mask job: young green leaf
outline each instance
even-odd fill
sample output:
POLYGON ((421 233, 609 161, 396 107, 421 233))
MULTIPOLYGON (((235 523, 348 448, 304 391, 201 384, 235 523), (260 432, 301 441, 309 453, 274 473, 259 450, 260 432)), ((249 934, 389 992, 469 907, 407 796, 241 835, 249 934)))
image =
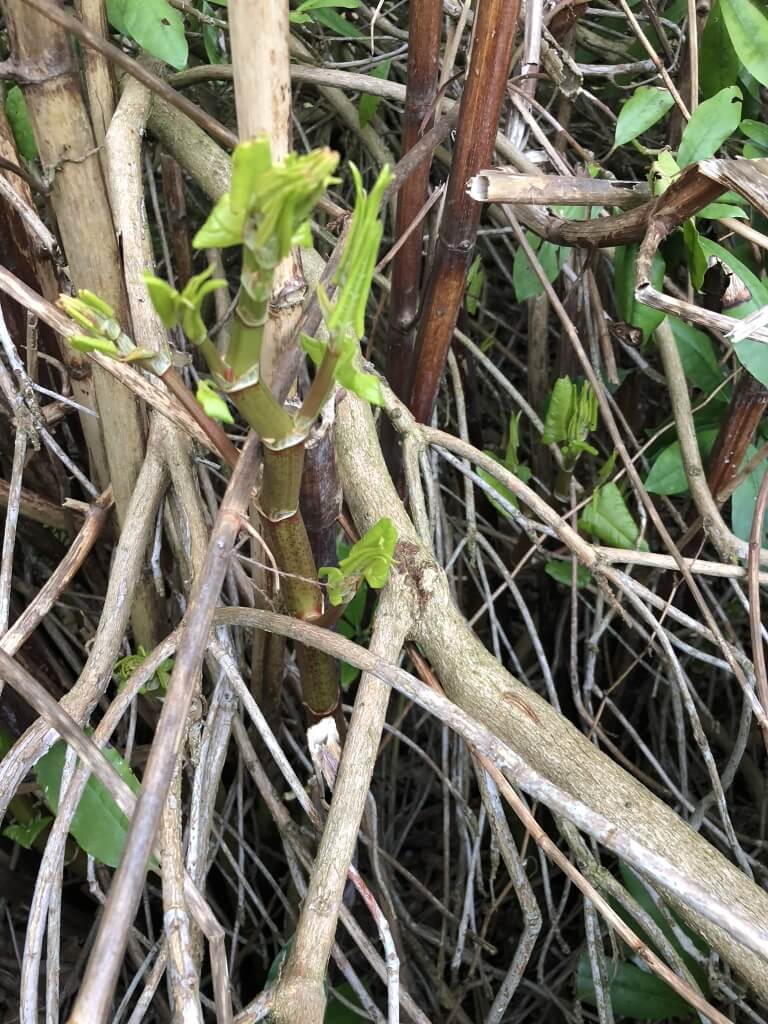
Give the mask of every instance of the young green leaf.
POLYGON ((732 43, 724 20, 719 0, 715 0, 706 21, 700 42, 699 67, 699 80, 704 100, 708 99, 724 88, 737 84, 740 62, 732 43))
MULTIPOLYGON (((636 301, 635 296, 635 273, 638 245, 616 247, 614 261, 614 284, 619 314, 625 322, 640 329, 645 341, 664 318, 664 313, 650 308, 636 301)), ((653 285, 658 290, 662 290, 665 270, 665 261, 658 251, 653 257, 652 272, 653 285)))
POLYGON ((22 823, 17 823, 7 826, 1 834, 26 849, 31 849, 35 841, 54 819, 49 815, 39 815, 29 821, 22 823))
POLYGON ((467 311, 471 316, 475 316, 477 312, 479 300, 485 283, 485 274, 482 264, 482 258, 479 253, 475 257, 470 267, 467 277, 465 293, 465 304, 467 311))
POLYGON ((578 526, 586 532, 592 534, 607 545, 627 549, 636 549, 639 536, 639 529, 630 512, 618 487, 613 483, 608 482, 595 490, 589 502, 578 519, 578 526))
POLYGON ((768 152, 768 124, 749 119, 744 119, 739 123, 739 128, 742 133, 759 145, 762 150, 768 152))
MULTIPOLYGON (((127 836, 128 822, 105 787, 94 777, 90 776, 73 819, 70 831, 80 847, 88 854, 107 866, 117 867, 127 836)), ((66 749, 66 743, 59 741, 38 761, 35 771, 46 802, 52 812, 57 813, 66 749)), ((113 748, 105 747, 103 752, 121 777, 136 794, 140 791, 140 784, 128 765, 113 748)))
POLYGON ((196 400, 210 418, 222 423, 233 424, 235 421, 224 398, 215 390, 213 384, 208 380, 201 379, 198 383, 196 394, 196 400))
POLYGON ((372 589, 382 589, 388 578, 398 537, 394 524, 387 518, 382 518, 351 548, 348 555, 340 561, 338 567, 323 567, 318 570, 318 577, 327 579, 329 600, 334 607, 351 599, 363 578, 372 589))
MULTIPOLYGON (((639 1021, 664 1021, 689 1016, 690 1006, 663 981, 652 974, 630 963, 618 961, 614 958, 606 958, 606 967, 610 984, 609 991, 613 1011, 617 1016, 639 1021)), ((591 1005, 596 1005, 595 988, 588 955, 585 951, 579 958, 576 986, 577 998, 591 1005)))
POLYGON ((107 0, 107 15, 110 22, 117 31, 129 36, 150 54, 178 69, 186 67, 188 56, 188 50, 182 15, 165 0, 107 0))
POLYGON ((164 326, 170 329, 178 324, 179 316, 178 301, 180 297, 178 291, 167 282, 145 271, 142 276, 151 301, 164 326))
POLYGON ((768 11, 763 0, 720 0, 720 7, 731 42, 740 62, 762 85, 768 85, 768 11))
POLYGON ((576 410, 578 399, 578 388, 569 377, 562 377, 555 382, 547 409, 541 440, 543 444, 558 443, 567 440, 569 423, 576 410))
POLYGON ((623 106, 619 114, 615 130, 614 146, 618 147, 634 139, 659 121, 670 110, 674 103, 673 97, 667 89, 642 86, 635 90, 632 96, 623 106))
MULTIPOLYGON (((217 26, 204 21, 201 26, 203 45, 210 64, 217 64, 224 63, 224 53, 221 43, 223 36, 222 30, 217 26)), ((202 0, 201 13, 208 17, 216 16, 214 8, 206 0, 202 0)))
POLYGON ((717 361, 713 344, 708 335, 679 319, 670 316, 669 322, 683 366, 686 377, 691 384, 708 394, 715 390, 723 381, 723 372, 717 361))
POLYGON ((700 244, 700 237, 695 225, 694 219, 690 218, 683 225, 683 236, 691 282, 696 290, 701 290, 707 268, 707 258, 700 244))
MULTIPOLYGON (((570 562, 566 561, 549 560, 545 565, 545 572, 553 579, 562 584, 570 587, 572 582, 572 567, 570 562)), ((590 584, 592 580, 592 574, 583 566, 579 564, 576 568, 576 587, 580 589, 590 584)))
MULTIPOLYGON (((535 297, 543 293, 543 288, 523 249, 519 247, 516 251, 513 263, 513 284, 517 301, 522 302, 535 297)), ((570 252, 570 247, 558 246, 546 241, 542 242, 540 238, 526 231, 526 238, 537 255, 538 259, 549 281, 554 282, 567 259, 570 252)))
MULTIPOLYGON (((369 124, 375 114, 380 102, 380 97, 367 93, 361 97, 358 107, 358 116, 360 127, 363 128, 369 124)), ((391 64, 391 60, 384 60, 375 66, 371 73, 371 77, 381 80, 388 80, 391 64)))
MULTIPOLYGON (((734 534, 743 540, 748 541, 750 536, 758 492, 764 475, 768 468, 768 460, 759 465, 733 493, 731 505, 731 524, 734 534)), ((761 544, 765 545, 768 540, 768 519, 764 519, 761 544)), ((750 446, 745 457, 746 462, 756 454, 756 448, 750 446)))
POLYGON ((678 164, 682 167, 694 162, 713 156, 720 147, 736 130, 741 119, 742 101, 742 91, 734 85, 723 89, 714 96, 701 103, 684 129, 677 157, 678 164))
POLYGON ((730 204, 717 202, 713 202, 700 210, 696 215, 697 219, 710 220, 715 220, 727 218, 744 219, 748 219, 748 215, 745 210, 738 206, 730 204))
MULTIPOLYGON (((358 343, 353 337, 347 336, 342 343, 342 350, 335 367, 334 378, 340 386, 373 405, 382 406, 384 400, 380 378, 360 368, 361 357, 358 343)), ((317 368, 321 365, 328 349, 328 341, 311 338, 302 333, 300 340, 303 351, 308 355, 317 368)))
POLYGON ((5 99, 5 110, 19 154, 26 160, 32 161, 36 159, 38 155, 37 146, 24 94, 17 84, 8 89, 5 99))
POLYGON ((115 343, 105 337, 92 336, 81 334, 73 334, 68 338, 68 342, 71 347, 77 351, 88 353, 97 352, 103 355, 115 358, 119 356, 119 350, 115 343))
MULTIPOLYGON (((686 493, 688 489, 688 483, 685 473, 679 441, 675 441, 663 449, 653 463, 645 482, 645 486, 649 493, 672 496, 686 493)), ((700 431, 697 435, 697 440, 702 458, 706 459, 711 450, 718 432, 717 428, 700 431)))

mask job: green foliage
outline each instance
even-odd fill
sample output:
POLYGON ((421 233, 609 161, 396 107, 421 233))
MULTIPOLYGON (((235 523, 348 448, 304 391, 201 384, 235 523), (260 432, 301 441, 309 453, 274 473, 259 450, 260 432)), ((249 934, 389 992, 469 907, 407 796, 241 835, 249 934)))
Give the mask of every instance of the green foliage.
POLYGON ((198 383, 196 394, 196 399, 208 416, 212 419, 222 423, 231 424, 235 422, 225 399, 215 389, 210 380, 201 379, 198 383))
POLYGON ((768 11, 763 0, 720 0, 720 8, 732 44, 738 59, 755 79, 764 85, 768 85, 768 11))
MULTIPOLYGON (((677 495, 687 493, 688 488, 679 441, 676 440, 663 449, 656 458, 645 481, 645 486, 649 493, 663 495, 677 495)), ((697 440, 702 459, 706 459, 712 448, 718 432, 717 427, 701 431, 697 435, 697 440)))
MULTIPOLYGON (((361 96, 358 107, 358 116, 360 127, 364 128, 373 118, 379 105, 381 98, 367 93, 361 96)), ((391 60, 387 59, 377 64, 371 72, 371 77, 381 80, 387 80, 391 67, 391 60)))
MULTIPOLYGON (((499 464, 503 466, 525 483, 529 480, 532 472, 530 468, 522 464, 519 459, 519 424, 521 413, 509 416, 508 437, 504 458, 501 458, 493 452, 486 450, 485 454, 499 464)), ((479 477, 496 491, 505 502, 514 508, 518 507, 517 497, 502 483, 480 466, 477 470, 479 477)), ((488 497, 492 505, 503 515, 508 515, 507 509, 489 494, 488 497)))
MULTIPOLYGON (((744 282, 751 292, 752 297, 749 301, 728 310, 729 314, 737 319, 741 319, 768 303, 768 288, 760 278, 728 249, 706 237, 700 237, 700 244, 707 257, 713 256, 719 259, 744 282)), ((733 345, 735 354, 744 367, 764 385, 768 386, 768 345, 747 339, 733 345)))
MULTIPOLYGON (((632 516, 619 489, 616 484, 609 482, 595 489, 587 505, 579 517, 578 526, 586 532, 591 534, 607 545, 625 549, 635 549, 638 545, 639 529, 632 516)), ((642 547, 647 547, 643 541, 642 547)))
POLYGON ((107 15, 110 23, 118 32, 131 38, 150 54, 177 69, 185 68, 188 58, 188 48, 184 30, 183 16, 165 0, 107 0, 107 15))
POLYGON ((700 41, 699 80, 704 100, 710 98, 724 88, 736 84, 740 67, 740 63, 724 21, 720 0, 715 0, 708 16, 700 41))
POLYGON ((763 153, 768 152, 768 125, 751 119, 743 119, 739 125, 739 130, 758 145, 763 153))
POLYGON ((680 172, 680 167, 668 149, 664 149, 658 155, 656 160, 652 162, 649 172, 649 182, 653 195, 662 195, 672 183, 680 172))
POLYGON ((205 271, 190 278, 181 294, 165 281, 147 272, 142 275, 153 305, 164 325, 168 328, 172 328, 180 324, 185 334, 193 344, 200 345, 207 337, 207 330, 201 316, 202 305, 206 297, 215 290, 228 287, 225 279, 210 279, 214 269, 211 264, 205 271))
POLYGON ((24 823, 17 822, 4 828, 1 834, 26 849, 31 849, 35 841, 45 830, 54 819, 48 815, 38 815, 24 823))
MULTIPOLYGON (((664 318, 664 313, 650 308, 636 301, 634 293, 635 289, 635 268, 637 257, 638 245, 616 247, 614 262, 614 283, 618 312, 625 322, 640 329, 644 340, 648 339, 653 331, 664 318)), ((665 270, 665 263, 663 258, 658 252, 654 255, 652 267, 652 283, 658 290, 662 289, 665 270)))
MULTIPOLYGON (((543 288, 524 250, 520 246, 515 253, 513 265, 513 284, 517 301, 522 302, 535 297, 543 293, 543 288)), ((570 248, 543 241, 538 237, 526 231, 527 240, 536 254, 549 281, 554 283, 570 252, 570 248)))
MULTIPOLYGON (((606 962, 609 981, 609 990, 613 1011, 617 1016, 639 1021, 668 1021, 673 1018, 689 1017, 691 1013, 689 1005, 664 982, 648 971, 629 963, 607 957, 606 962)), ((588 955, 585 950, 579 959, 576 981, 576 995, 578 999, 591 1005, 596 1005, 596 994, 588 955)))
MULTIPOLYGON (((764 475, 768 468, 768 461, 763 461, 733 493, 731 501, 731 525, 734 534, 743 540, 748 541, 750 536, 758 492, 764 475)), ((765 544, 768 540, 768 521, 764 519, 761 544, 765 544)), ((756 455, 756 449, 750 445, 745 457, 745 463, 756 455)))
POLYGON ((383 228, 379 215, 385 189, 391 180, 391 173, 385 165, 369 194, 364 190, 360 173, 352 163, 350 167, 355 186, 356 198, 349 233, 340 262, 332 280, 337 289, 332 301, 321 285, 318 290, 318 297, 329 336, 327 341, 302 335, 300 343, 317 367, 327 360, 334 379, 341 385, 372 404, 382 404, 383 398, 379 378, 359 368, 359 340, 364 336, 365 314, 383 228))
POLYGON ((702 288, 704 278, 707 268, 707 258, 701 245, 700 235, 696 228, 694 219, 690 218, 682 225, 684 243, 687 254, 687 261, 692 284, 697 291, 702 288))
POLYGON ((475 316, 477 313, 478 306, 485 282, 485 275, 480 254, 478 253, 473 260, 468 272, 465 291, 465 304, 467 311, 471 316, 475 316))
POLYGON ((125 363, 146 362, 150 369, 157 369, 160 364, 163 368, 167 365, 163 355, 137 347, 122 331, 120 325, 115 318, 115 312, 106 302, 90 291, 84 289, 79 291, 77 296, 59 295, 58 305, 79 325, 84 328, 85 333, 77 333, 70 336, 68 342, 72 348, 87 353, 96 352, 125 363))
POLYGON ((673 96, 664 88, 642 86, 636 89, 628 101, 623 105, 616 123, 614 145, 619 146, 635 139, 645 131, 661 120, 674 104, 673 96))
MULTIPOLYGON (((355 595, 346 606, 337 626, 338 633, 355 642, 366 646, 370 637, 370 626, 365 623, 368 592, 367 585, 363 579, 355 595)), ((340 661, 340 682, 343 690, 347 690, 355 681, 360 674, 360 670, 344 661, 340 661)), ((338 557, 343 558, 350 548, 344 546, 344 553, 338 557)))
POLYGON ((380 589, 386 584, 391 566, 398 537, 394 524, 387 518, 382 518, 351 548, 347 556, 340 561, 338 567, 323 567, 318 570, 318 577, 327 579, 327 591, 330 602, 334 607, 351 600, 363 579, 373 589, 380 589))
POLYGON ((194 239, 193 244, 197 249, 213 247, 220 248, 243 244, 254 254, 259 265, 271 269, 288 254, 295 244, 309 244, 307 218, 327 187, 336 180, 332 176, 338 162, 338 155, 327 149, 319 149, 304 155, 289 153, 282 162, 273 165, 269 140, 262 137, 240 143, 233 154, 230 190, 221 197, 194 239))
POLYGON ((598 421, 598 411, 597 398, 589 382, 584 382, 580 388, 567 376, 556 381, 549 401, 541 440, 543 444, 559 444, 562 453, 566 469, 572 470, 581 454, 586 452, 597 456, 597 450, 586 442, 587 435, 596 429, 598 421))
MULTIPOLYGON (((106 789, 98 779, 90 776, 81 798, 70 829, 71 835, 85 852, 107 866, 116 867, 122 854, 128 829, 128 821, 106 789)), ((52 812, 57 813, 67 744, 59 740, 36 765, 36 774, 46 802, 52 812)), ((139 792, 140 784, 128 765, 114 749, 106 747, 102 752, 135 794, 139 792)))
POLYGON ((17 85, 13 85, 8 90, 5 97, 5 112, 12 131, 19 154, 25 159, 31 161, 36 159, 38 155, 37 146, 25 98, 21 89, 17 85))
POLYGON ((359 0, 304 0, 289 16, 291 22, 295 24, 305 24, 315 21, 324 25, 340 36, 359 36, 363 34, 337 13, 338 9, 346 9, 355 10, 359 5, 359 0))
MULTIPOLYGON (((206 22, 201 23, 201 33, 206 56, 211 64, 225 63, 225 55, 220 42, 221 36, 221 30, 216 26, 206 22)), ((209 17, 217 15, 215 10, 207 0, 202 0, 201 7, 201 13, 209 17)))
POLYGON ((722 383, 724 374, 718 363, 713 344, 709 336, 700 330, 678 319, 670 317, 668 322, 673 334, 686 376, 691 384, 709 394, 722 383))
MULTIPOLYGON (((545 565, 545 571, 551 578, 564 585, 570 587, 572 582, 572 565, 570 561, 549 560, 545 565)), ((580 589, 590 584, 592 580, 592 574, 583 566, 577 563, 576 570, 576 587, 580 589)))
POLYGON ((677 157, 678 162, 682 168, 689 164, 712 156, 737 128, 741 119, 742 95, 741 90, 735 86, 730 86, 721 90, 711 98, 701 103, 684 129, 677 157))
MULTIPOLYGON (((174 664, 174 658, 168 658, 163 661, 156 671, 153 677, 140 687, 139 694, 154 694, 158 696, 164 695, 167 691, 174 664)), ((115 674, 118 679, 118 689, 122 690, 133 673, 146 659, 147 653, 142 645, 138 645, 135 654, 124 657, 115 664, 115 674)))

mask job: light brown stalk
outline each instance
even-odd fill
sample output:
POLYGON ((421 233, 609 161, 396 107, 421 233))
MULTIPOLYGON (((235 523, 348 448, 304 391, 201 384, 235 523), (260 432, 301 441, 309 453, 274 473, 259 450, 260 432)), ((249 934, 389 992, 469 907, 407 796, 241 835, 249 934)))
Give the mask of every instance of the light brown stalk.
MULTIPOLYGON (((127 323, 127 308, 120 261, 98 150, 80 90, 78 71, 65 33, 33 10, 27 0, 4 0, 5 19, 13 42, 13 60, 18 67, 45 175, 53 176, 51 200, 74 285, 95 291, 117 311, 118 318, 127 323)), ((111 481, 119 523, 124 524, 129 501, 141 466, 145 436, 140 410, 133 396, 97 368, 93 370, 103 444, 92 451, 97 479, 102 489, 111 481), (107 466, 101 461, 105 450, 107 466)), ((142 581, 137 590, 133 622, 137 640, 148 648, 155 646, 159 618, 156 595, 148 581, 142 581)))
POLYGON ((177 654, 167 694, 144 775, 142 791, 133 816, 120 864, 116 872, 71 1018, 72 1024, 100 1024, 107 1019, 130 927, 142 893, 147 865, 179 753, 191 702, 208 641, 208 634, 226 570, 230 553, 241 527, 241 517, 249 499, 257 466, 257 438, 252 434, 247 441, 223 499, 211 537, 204 567, 195 584, 184 621, 184 635, 177 654))

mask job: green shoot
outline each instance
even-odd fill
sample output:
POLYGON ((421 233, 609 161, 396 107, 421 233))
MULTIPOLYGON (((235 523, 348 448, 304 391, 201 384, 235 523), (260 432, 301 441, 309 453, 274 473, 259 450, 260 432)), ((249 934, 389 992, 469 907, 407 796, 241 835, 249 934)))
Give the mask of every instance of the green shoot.
POLYGON ((331 605, 336 606, 349 601, 354 597, 362 580, 366 581, 371 588, 380 589, 386 584, 391 566, 398 537, 394 524, 387 518, 382 518, 353 546, 346 557, 341 560, 338 567, 323 567, 318 570, 318 577, 327 579, 328 595, 331 605))

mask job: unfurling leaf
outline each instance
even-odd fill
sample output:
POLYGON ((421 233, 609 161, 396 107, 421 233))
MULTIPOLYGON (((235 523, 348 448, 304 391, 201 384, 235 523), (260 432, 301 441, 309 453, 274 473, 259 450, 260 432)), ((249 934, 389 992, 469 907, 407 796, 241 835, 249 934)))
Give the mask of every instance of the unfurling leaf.
POLYGON ((222 423, 233 424, 234 419, 225 400, 214 388, 209 380, 200 380, 197 387, 196 399, 210 418, 222 423))
POLYGON ((331 604, 336 606, 353 597, 360 583, 363 578, 372 589, 382 589, 388 578, 398 537, 394 524, 387 518, 382 518, 351 548, 347 556, 339 561, 339 568, 325 567, 318 570, 319 578, 327 578, 328 594, 331 604))
POLYGON ((31 161, 36 159, 38 155, 37 145, 24 94, 18 85, 14 85, 6 92, 5 103, 5 110, 19 154, 25 159, 31 161))
POLYGON ((545 444, 556 443, 560 445, 565 461, 569 464, 567 468, 572 469, 579 455, 584 451, 596 456, 597 450, 586 442, 587 435, 596 429, 598 420, 597 398, 589 382, 584 382, 581 389, 567 377, 556 380, 548 407, 541 440, 545 444))

